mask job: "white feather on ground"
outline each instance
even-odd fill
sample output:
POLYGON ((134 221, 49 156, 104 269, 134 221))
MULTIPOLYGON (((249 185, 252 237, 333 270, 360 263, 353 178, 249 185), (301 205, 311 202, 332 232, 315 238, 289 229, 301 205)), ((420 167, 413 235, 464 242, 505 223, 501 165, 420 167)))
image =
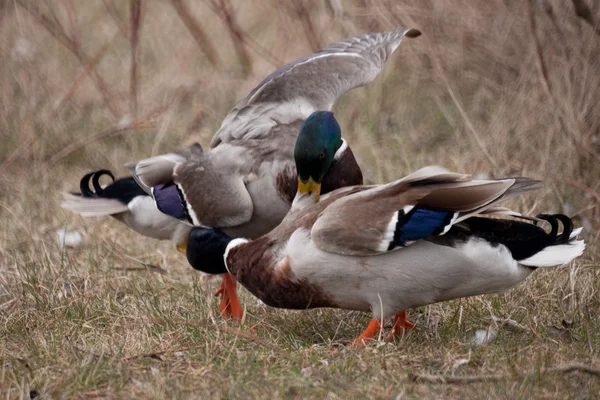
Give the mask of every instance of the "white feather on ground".
POLYGON ((80 232, 76 231, 67 231, 61 228, 56 231, 56 238, 57 242, 61 249, 61 250, 65 247, 76 248, 80 246, 83 242, 83 236, 80 232))

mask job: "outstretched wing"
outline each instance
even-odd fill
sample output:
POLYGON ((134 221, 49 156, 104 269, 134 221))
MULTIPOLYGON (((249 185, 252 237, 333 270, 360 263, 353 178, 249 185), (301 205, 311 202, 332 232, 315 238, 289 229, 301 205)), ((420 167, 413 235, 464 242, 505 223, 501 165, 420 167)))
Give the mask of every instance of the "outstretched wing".
POLYGON ((529 190, 535 189, 536 181, 525 178, 512 178, 496 180, 470 180, 464 175, 454 174, 438 167, 427 167, 398 181, 346 197, 335 202, 327 208, 314 224, 311 231, 312 241, 322 250, 334 253, 352 255, 370 255, 389 251, 421 239, 444 234, 455 224, 473 215, 489 211, 493 212, 497 203, 529 190))
POLYGON ((252 138, 259 138, 269 133, 272 127, 278 124, 286 124, 299 119, 304 120, 313 112, 319 110, 330 110, 337 99, 349 90, 363 85, 373 80, 382 71, 385 62, 398 47, 403 37, 416 38, 422 33, 415 29, 399 29, 386 33, 371 33, 336 42, 315 53, 292 62, 274 71, 237 104, 224 120, 219 130, 212 139, 211 148, 222 142, 252 138))

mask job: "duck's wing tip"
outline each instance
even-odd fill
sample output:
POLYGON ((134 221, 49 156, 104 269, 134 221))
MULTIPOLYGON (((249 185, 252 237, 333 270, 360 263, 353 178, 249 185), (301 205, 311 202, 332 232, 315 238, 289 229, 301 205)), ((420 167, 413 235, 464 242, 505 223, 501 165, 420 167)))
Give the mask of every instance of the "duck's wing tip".
POLYGON ((151 193, 150 188, 159 184, 171 182, 174 170, 177 165, 185 162, 187 158, 175 153, 166 154, 157 156, 138 161, 135 165, 133 176, 136 181, 147 193, 151 193))
POLYGON ((404 31, 404 36, 405 36, 409 38, 416 38, 422 35, 422 33, 419 29, 413 28, 409 28, 405 30, 404 31))
POLYGON ((307 118, 312 112, 319 110, 330 110, 337 99, 348 91, 373 81, 382 70, 386 61, 399 46, 403 37, 414 38, 420 36, 421 32, 413 28, 408 29, 400 28, 393 31, 368 33, 351 37, 335 42, 312 54, 298 59, 279 68, 269 75, 262 81, 232 109, 211 141, 211 147, 234 140, 263 137, 269 133, 275 124, 286 124, 307 118))

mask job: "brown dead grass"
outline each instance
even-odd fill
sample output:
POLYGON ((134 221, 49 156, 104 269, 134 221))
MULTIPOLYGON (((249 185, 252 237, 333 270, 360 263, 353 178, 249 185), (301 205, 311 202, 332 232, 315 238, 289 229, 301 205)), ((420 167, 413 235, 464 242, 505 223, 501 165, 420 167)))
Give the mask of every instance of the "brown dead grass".
POLYGON ((600 391, 599 378, 581 373, 547 374, 544 369, 576 363, 600 367, 600 322, 598 242, 600 184, 600 37, 598 33, 599 7, 589 0, 577 1, 580 17, 570 1, 419 1, 356 0, 286 6, 276 0, 204 2, 144 0, 140 21, 129 16, 139 2, 89 1, 36 2, 23 0, 0 2, 0 166, 0 393, 7 398, 28 398, 30 394, 58 398, 594 398, 600 391), (404 43, 377 81, 342 98, 334 110, 370 182, 386 182, 424 165, 436 163, 455 170, 496 176, 520 174, 546 180, 545 188, 512 204, 523 212, 567 212, 585 227, 588 251, 569 267, 539 272, 507 294, 472 298, 412 310, 410 317, 419 327, 395 343, 369 347, 363 351, 327 351, 330 346, 356 336, 369 318, 364 314, 322 310, 292 312, 262 308, 244 291, 242 295, 251 322, 261 326, 259 335, 235 334, 235 327, 219 320, 212 295, 216 285, 189 268, 172 246, 136 236, 112 219, 80 219, 58 208, 61 192, 75 188, 86 171, 105 167, 125 175, 125 161, 160 153, 197 139, 205 145, 233 103, 278 65, 310 52, 312 47, 366 31, 391 29, 397 26, 419 27, 425 35, 404 43), (408 374, 507 375, 500 381, 457 385, 410 382, 408 374), (60 227, 85 232, 85 245, 77 249, 59 250, 53 233, 60 227), (473 347, 469 342, 476 329, 498 328, 498 337, 485 347, 473 347), (493 317, 515 320, 521 328, 495 325, 493 317), (176 12, 182 3, 190 9, 183 21, 176 12), (143 263, 156 265, 169 272, 163 275, 143 263), (466 365, 452 369, 458 359, 470 359, 466 365), (139 46, 133 66, 131 44, 139 46), (36 10, 48 18, 45 28, 36 10))

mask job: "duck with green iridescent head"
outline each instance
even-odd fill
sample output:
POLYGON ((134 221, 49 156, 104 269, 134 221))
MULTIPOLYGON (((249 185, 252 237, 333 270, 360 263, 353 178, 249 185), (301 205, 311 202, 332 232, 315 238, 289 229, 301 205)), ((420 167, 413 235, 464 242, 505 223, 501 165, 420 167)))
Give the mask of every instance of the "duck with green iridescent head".
MULTIPOLYGON (((317 52, 301 58, 277 69, 254 88, 229 112, 211 142, 211 149, 192 159, 169 156, 158 156, 137 162, 133 177, 151 193, 159 210, 189 225, 216 228, 233 237, 257 238, 275 228, 285 216, 292 205, 298 185, 294 155, 294 149, 300 128, 314 111, 331 110, 338 98, 351 89, 367 84, 376 78, 404 38, 415 38, 421 34, 417 29, 398 29, 388 32, 370 33, 335 42, 317 52)), ((325 158, 333 161, 328 171, 322 178, 320 191, 324 193, 343 186, 362 183, 362 175, 350 148, 341 139, 331 143, 325 158), (334 154, 332 145, 342 150, 334 154)), ((225 275, 220 308, 223 313, 241 319, 241 308, 237 305, 228 312, 226 304, 239 304, 233 288, 235 280, 225 275)), ((300 189, 318 193, 312 182, 308 179, 300 189)))
POLYGON ((298 186, 297 191, 302 196, 295 196, 295 203, 306 198, 312 198, 314 203, 319 200, 323 178, 336 158, 340 157, 346 151, 347 145, 342 138, 340 127, 331 112, 319 111, 309 116, 302 126, 294 148, 294 158, 298 174, 298 186))
POLYGON ((367 328, 353 343, 359 347, 380 334, 383 319, 393 317, 394 323, 389 339, 415 326, 407 320, 405 309, 458 298, 505 291, 518 284, 538 268, 565 265, 582 254, 586 244, 577 237, 582 228, 574 229, 571 219, 561 214, 527 217, 497 205, 503 201, 539 187, 539 181, 526 178, 479 180, 435 166, 425 167, 403 178, 385 185, 344 187, 320 196, 318 185, 331 164, 332 156, 341 150, 339 127, 331 113, 319 113, 306 121, 299 135, 294 153, 298 172, 298 190, 291 210, 274 230, 254 240, 232 239, 222 232, 196 228, 191 232, 187 255, 193 267, 203 269, 198 258, 210 256, 221 264, 213 270, 231 273, 243 286, 269 306, 300 310, 319 307, 328 307, 370 312, 374 315, 367 328), (541 221, 551 226, 549 233, 538 225, 541 221))

